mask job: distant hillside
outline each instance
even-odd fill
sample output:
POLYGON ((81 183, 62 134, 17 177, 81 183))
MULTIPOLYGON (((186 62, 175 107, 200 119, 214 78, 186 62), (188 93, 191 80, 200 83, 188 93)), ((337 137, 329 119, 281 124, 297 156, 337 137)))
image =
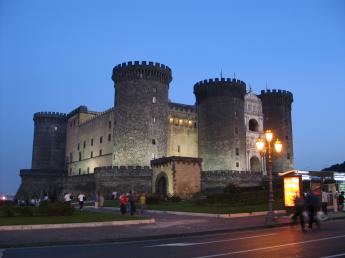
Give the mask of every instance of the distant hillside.
POLYGON ((341 164, 336 164, 331 166, 327 168, 322 169, 322 171, 332 171, 345 172, 345 161, 341 164))

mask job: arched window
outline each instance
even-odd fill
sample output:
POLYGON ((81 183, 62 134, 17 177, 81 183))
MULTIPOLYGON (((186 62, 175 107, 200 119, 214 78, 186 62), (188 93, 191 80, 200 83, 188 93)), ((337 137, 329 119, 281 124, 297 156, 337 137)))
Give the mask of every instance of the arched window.
POLYGON ((249 122, 249 131, 251 131, 258 132, 259 128, 258 122, 254 119, 250 119, 249 122))

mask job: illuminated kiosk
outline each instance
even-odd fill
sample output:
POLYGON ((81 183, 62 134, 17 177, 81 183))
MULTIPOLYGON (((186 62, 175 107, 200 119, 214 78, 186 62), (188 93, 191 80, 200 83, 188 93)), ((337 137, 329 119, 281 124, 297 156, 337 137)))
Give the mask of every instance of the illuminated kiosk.
POLYGON ((278 175, 284 177, 284 201, 285 207, 291 207, 295 205, 291 201, 297 195, 296 192, 299 192, 300 195, 309 191, 311 191, 316 195, 321 197, 321 192, 323 188, 329 193, 328 204, 333 207, 334 211, 338 210, 336 199, 337 198, 336 193, 338 192, 345 191, 345 172, 325 171, 312 171, 292 170, 287 171, 279 173, 278 175))

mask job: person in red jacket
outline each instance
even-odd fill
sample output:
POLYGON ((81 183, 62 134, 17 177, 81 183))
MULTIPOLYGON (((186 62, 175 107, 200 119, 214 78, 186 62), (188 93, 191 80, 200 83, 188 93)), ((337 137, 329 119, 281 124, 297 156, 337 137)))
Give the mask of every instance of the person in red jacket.
POLYGON ((128 200, 128 196, 126 194, 122 193, 119 198, 120 208, 122 214, 126 214, 127 210, 128 200))

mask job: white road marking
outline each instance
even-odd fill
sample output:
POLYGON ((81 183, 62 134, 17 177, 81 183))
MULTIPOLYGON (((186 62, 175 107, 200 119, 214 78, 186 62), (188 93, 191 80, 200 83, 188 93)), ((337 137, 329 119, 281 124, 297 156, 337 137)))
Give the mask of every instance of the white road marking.
POLYGON ((5 249, 0 249, 0 258, 2 258, 5 251, 5 249))
POLYGON ((255 238, 259 237, 263 237, 268 236, 277 235, 277 233, 272 233, 270 234, 256 235, 252 236, 236 238, 227 239, 223 240, 219 240, 203 242, 199 242, 181 243, 176 243, 162 244, 147 246, 145 247, 155 247, 174 246, 186 246, 201 245, 214 243, 227 242, 239 240, 255 238))
POLYGON ((341 256, 345 257, 345 253, 340 253, 342 254, 338 254, 329 256, 320 257, 323 258, 328 258, 341 257, 341 256))
POLYGON ((317 242, 334 239, 341 238, 345 238, 345 235, 341 235, 337 236, 331 237, 316 239, 298 242, 289 243, 285 244, 271 246, 259 248, 245 250, 230 252, 217 254, 205 256, 201 256, 195 257, 193 258, 207 258, 224 256, 229 255, 245 253, 263 250, 271 249, 288 246, 303 244, 317 242))

